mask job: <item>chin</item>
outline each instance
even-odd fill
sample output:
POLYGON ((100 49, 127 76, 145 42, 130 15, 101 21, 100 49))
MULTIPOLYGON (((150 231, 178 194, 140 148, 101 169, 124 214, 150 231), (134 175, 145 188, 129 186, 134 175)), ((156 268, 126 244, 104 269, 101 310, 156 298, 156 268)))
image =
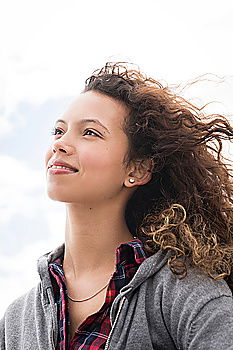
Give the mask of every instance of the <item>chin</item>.
POLYGON ((47 189, 47 194, 50 199, 56 201, 65 202, 69 202, 69 198, 68 197, 66 193, 66 195, 61 193, 61 191, 57 191, 56 189, 56 191, 51 189, 47 189))
POLYGON ((77 196, 75 199, 73 193, 67 193, 67 190, 63 191, 60 190, 62 189, 57 190, 59 189, 53 190, 55 189, 49 189, 48 187, 47 192, 47 194, 50 199, 56 201, 67 203, 77 203, 77 196))

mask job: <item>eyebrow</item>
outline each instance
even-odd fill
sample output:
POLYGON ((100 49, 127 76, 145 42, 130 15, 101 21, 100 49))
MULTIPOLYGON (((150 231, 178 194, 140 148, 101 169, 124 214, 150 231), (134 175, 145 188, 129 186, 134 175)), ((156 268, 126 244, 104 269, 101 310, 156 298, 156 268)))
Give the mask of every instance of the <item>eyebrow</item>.
MULTIPOLYGON (((76 123, 78 124, 82 124, 80 125, 84 124, 89 123, 94 123, 99 125, 103 128, 109 133, 110 133, 108 129, 97 119, 81 119, 81 120, 76 123)), ((54 123, 57 124, 59 122, 61 122, 65 124, 67 124, 67 122, 61 119, 59 119, 54 123)))

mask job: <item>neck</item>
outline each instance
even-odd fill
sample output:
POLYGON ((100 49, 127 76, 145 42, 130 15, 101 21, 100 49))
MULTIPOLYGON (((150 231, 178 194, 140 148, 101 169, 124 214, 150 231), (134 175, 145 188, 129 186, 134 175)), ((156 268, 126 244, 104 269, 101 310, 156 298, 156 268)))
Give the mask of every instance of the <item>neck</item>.
POLYGON ((66 226, 65 235, 65 249, 63 266, 66 277, 75 280, 84 276, 96 274, 104 272, 107 275, 113 273, 115 266, 115 260, 116 248, 122 243, 132 240, 133 238, 127 227, 124 217, 124 212, 122 209, 113 211, 113 208, 92 207, 85 211, 81 210, 74 204, 69 204, 67 207, 66 226))

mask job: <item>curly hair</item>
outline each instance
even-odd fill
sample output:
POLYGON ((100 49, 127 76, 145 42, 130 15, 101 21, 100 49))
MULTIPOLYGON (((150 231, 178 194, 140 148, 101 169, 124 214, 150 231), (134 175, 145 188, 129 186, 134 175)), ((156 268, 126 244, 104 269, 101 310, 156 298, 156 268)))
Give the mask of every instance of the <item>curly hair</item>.
POLYGON ((107 62, 103 68, 95 71, 86 81, 84 92, 94 90, 109 96, 122 102, 128 107, 129 113, 124 122, 123 129, 129 140, 129 149, 124 160, 127 165, 134 161, 152 160, 152 179, 145 185, 139 186, 127 203, 125 214, 126 222, 131 233, 142 239, 149 255, 161 250, 165 251, 169 249, 171 253, 168 263, 172 272, 182 278, 187 274, 187 265, 197 267, 215 279, 224 277, 233 290, 233 209, 233 191, 231 162, 226 159, 222 153, 223 140, 233 141, 233 129, 225 116, 217 114, 211 115, 205 115, 202 108, 198 108, 173 92, 170 88, 147 76, 138 69, 131 68, 127 62, 107 62))

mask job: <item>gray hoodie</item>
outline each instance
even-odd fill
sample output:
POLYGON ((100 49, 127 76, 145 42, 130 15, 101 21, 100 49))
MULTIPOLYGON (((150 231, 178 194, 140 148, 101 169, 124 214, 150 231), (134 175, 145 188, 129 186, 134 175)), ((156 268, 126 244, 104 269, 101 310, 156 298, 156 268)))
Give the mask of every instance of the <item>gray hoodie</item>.
MULTIPOLYGON (((233 349, 233 305, 232 294, 224 280, 214 280, 202 274, 196 268, 189 268, 187 276, 182 280, 177 278, 170 270, 167 265, 168 254, 158 252, 144 261, 140 266, 135 275, 128 285, 122 288, 119 294, 114 300, 111 310, 111 320, 112 328, 105 349, 110 350, 117 350, 121 349, 134 350, 142 349, 149 350, 153 349, 160 350, 164 349, 215 350, 233 349)), ((7 309, 4 317, 0 322, 0 350, 49 350, 55 349, 58 329, 56 307, 53 294, 53 290, 48 270, 48 264, 63 252, 64 244, 54 251, 44 255, 38 260, 38 270, 41 282, 26 294, 14 301, 7 309)))

